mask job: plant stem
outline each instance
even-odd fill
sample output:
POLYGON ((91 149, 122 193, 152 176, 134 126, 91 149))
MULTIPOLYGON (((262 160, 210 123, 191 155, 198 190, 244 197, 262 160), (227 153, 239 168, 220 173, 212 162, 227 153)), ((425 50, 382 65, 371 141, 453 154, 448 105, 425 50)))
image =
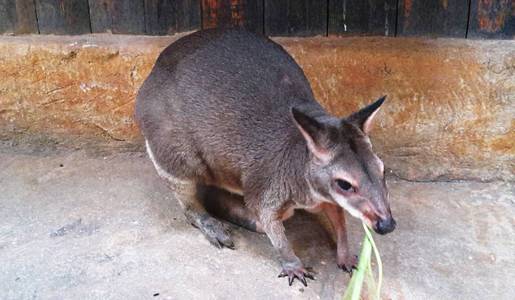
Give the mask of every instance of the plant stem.
POLYGON ((382 266, 382 261, 380 257, 378 249, 372 237, 372 235, 369 228, 363 222, 363 224, 365 231, 366 237, 370 242, 372 246, 376 260, 378 268, 378 280, 376 294, 376 300, 380 300, 380 292, 382 284, 383 273, 382 266))
POLYGON ((359 262, 357 268, 354 272, 348 286, 343 298, 345 300, 359 300, 364 280, 366 270, 368 266, 371 257, 372 245, 366 235, 365 236, 359 258, 359 262))

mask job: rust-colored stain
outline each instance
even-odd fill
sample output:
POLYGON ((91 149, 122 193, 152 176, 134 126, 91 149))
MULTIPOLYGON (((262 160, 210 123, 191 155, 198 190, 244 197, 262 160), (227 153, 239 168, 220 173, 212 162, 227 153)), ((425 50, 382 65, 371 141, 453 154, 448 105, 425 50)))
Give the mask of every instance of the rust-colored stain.
POLYGON ((409 17, 411 13, 413 6, 413 0, 405 0, 404 3, 404 13, 405 17, 409 17))
MULTIPOLYGON (((45 132, 49 123, 55 132, 62 132, 105 136, 117 140, 130 140, 138 136, 132 117, 134 100, 139 86, 150 71, 155 58, 160 50, 155 48, 154 55, 138 56, 120 55, 118 52, 99 47, 82 48, 73 46, 66 50, 51 46, 47 47, 36 47, 37 51, 30 51, 22 56, 13 55, 8 64, 0 64, 0 76, 16 73, 10 76, 0 84, 0 91, 9 90, 8 95, 0 97, 1 107, 8 100, 10 109, 0 116, 0 124, 13 123, 36 132, 45 132)), ((1 51, 11 48, 0 45, 1 51)))
POLYGON ((511 0, 479 0, 477 10, 477 20, 480 31, 492 33, 499 32, 503 29, 506 21, 515 10, 515 1, 511 0), (513 10, 512 10, 511 6, 513 6, 513 10))
POLYGON ((413 0, 405 0, 404 3, 404 25, 403 23, 404 29, 405 29, 409 27, 410 23, 410 17, 413 7, 413 0))
POLYGON ((494 138, 490 140, 490 147, 495 151, 501 153, 507 153, 511 155, 515 156, 515 120, 512 120, 510 129, 508 131, 505 135, 499 136, 494 138))
POLYGON ((232 25, 239 26, 243 26, 245 17, 244 14, 244 8, 243 10, 244 5, 244 1, 240 0, 231 0, 231 21, 232 25))
POLYGON ((203 27, 206 28, 211 28, 216 27, 218 23, 219 1, 215 0, 202 0, 203 27))
MULTIPOLYGON (((344 116, 384 94, 388 95, 388 99, 373 133, 374 142, 388 165, 394 169, 402 170, 398 175, 407 178, 459 178, 472 176, 470 169, 486 169, 494 161, 507 161, 515 159, 513 152, 513 136, 504 132, 493 133, 492 128, 507 126, 498 120, 508 113, 502 98, 492 97, 493 93, 501 95, 515 88, 515 79, 508 72, 504 74, 491 72, 489 76, 496 74, 502 84, 486 81, 485 66, 477 57, 484 54, 485 49, 474 51, 470 48, 460 46, 458 50, 440 43, 434 43, 413 39, 403 39, 401 43, 389 42, 383 39, 365 41, 358 39, 335 40, 334 44, 321 39, 317 41, 283 44, 300 64, 309 79, 317 99, 330 111, 339 116, 344 116), (455 165, 463 165, 463 171, 457 171, 455 165)), ((508 163, 501 167, 496 162, 510 179, 515 175, 508 163)), ((501 60, 503 66, 508 55, 501 60)))
MULTIPOLYGON (((510 110, 515 82, 511 69, 513 50, 508 41, 490 42, 452 40, 390 39, 373 37, 361 38, 280 38, 276 39, 299 63, 309 80, 318 101, 333 114, 343 117, 385 94, 389 97, 377 119, 372 136, 375 147, 389 169, 402 177, 412 179, 458 178, 492 179, 501 178, 515 180, 514 162, 515 158, 515 125, 510 110)), ((168 37, 165 43, 158 39, 145 39, 144 46, 128 42, 86 47, 80 43, 48 43, 43 36, 39 42, 0 43, 0 132, 6 128, 30 128, 31 132, 78 134, 85 136, 134 141, 140 136, 133 119, 133 106, 137 91, 151 69, 160 52, 173 38, 168 37)))
POLYGON ((448 0, 441 0, 441 4, 445 11, 446 10, 448 9, 448 0))
POLYGON ((245 1, 241 0, 202 0, 203 14, 203 28, 210 28, 226 26, 240 26, 244 24, 245 17, 244 10, 245 1))

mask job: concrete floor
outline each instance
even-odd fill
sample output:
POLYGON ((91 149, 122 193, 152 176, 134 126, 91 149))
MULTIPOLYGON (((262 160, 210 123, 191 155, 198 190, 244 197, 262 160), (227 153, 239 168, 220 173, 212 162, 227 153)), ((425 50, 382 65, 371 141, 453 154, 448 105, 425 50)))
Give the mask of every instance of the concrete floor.
MULTIPOLYGON (((330 236, 315 216, 299 212, 286 224, 287 232, 300 258, 317 272, 317 279, 306 288, 297 282, 289 288, 286 279, 277 278, 280 268, 269 242, 265 236, 237 228, 232 229, 237 250, 216 249, 195 229, 186 223, 177 204, 157 176, 143 153, 119 153, 102 156, 81 151, 68 152, 64 151, 31 153, 3 149, 0 153, 0 299, 332 299, 340 299, 350 276, 337 269, 335 262, 335 247, 330 236)), ((515 189, 513 184, 497 182, 493 183, 462 182, 442 183, 414 183, 390 179, 392 210, 398 222, 397 230, 390 235, 376 238, 384 263, 385 281, 383 293, 385 299, 515 299, 515 189)), ((357 254, 362 233, 359 222, 350 219, 352 248, 357 254)))

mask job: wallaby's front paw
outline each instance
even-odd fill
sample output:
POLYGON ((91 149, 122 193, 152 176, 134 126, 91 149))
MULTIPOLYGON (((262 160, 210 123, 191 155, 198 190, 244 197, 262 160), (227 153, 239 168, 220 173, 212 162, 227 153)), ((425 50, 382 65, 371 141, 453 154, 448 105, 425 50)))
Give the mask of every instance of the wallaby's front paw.
POLYGON ((288 280, 289 286, 291 286, 295 278, 296 278, 303 283, 303 285, 307 287, 307 283, 306 278, 308 278, 312 280, 315 280, 313 273, 308 271, 300 265, 301 266, 283 266, 283 270, 282 271, 279 275, 280 278, 288 276, 288 280))
POLYGON ((234 250, 234 244, 229 233, 222 222, 210 216, 206 216, 200 220, 199 228, 211 244, 212 244, 218 248, 226 247, 234 250))
POLYGON ((352 274, 354 268, 355 270, 358 262, 358 259, 356 255, 346 255, 342 257, 338 257, 338 261, 337 263, 339 268, 348 273, 352 274))

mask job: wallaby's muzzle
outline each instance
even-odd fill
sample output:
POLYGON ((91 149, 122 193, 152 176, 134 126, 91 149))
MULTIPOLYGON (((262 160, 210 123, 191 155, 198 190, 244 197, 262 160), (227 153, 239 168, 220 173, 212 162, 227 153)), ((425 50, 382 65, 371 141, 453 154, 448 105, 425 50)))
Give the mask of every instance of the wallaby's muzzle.
POLYGON ((379 219, 374 226, 374 230, 379 234, 383 234, 382 235, 392 232, 395 229, 396 225, 396 221, 392 218, 394 217, 390 217, 386 219, 379 219))

